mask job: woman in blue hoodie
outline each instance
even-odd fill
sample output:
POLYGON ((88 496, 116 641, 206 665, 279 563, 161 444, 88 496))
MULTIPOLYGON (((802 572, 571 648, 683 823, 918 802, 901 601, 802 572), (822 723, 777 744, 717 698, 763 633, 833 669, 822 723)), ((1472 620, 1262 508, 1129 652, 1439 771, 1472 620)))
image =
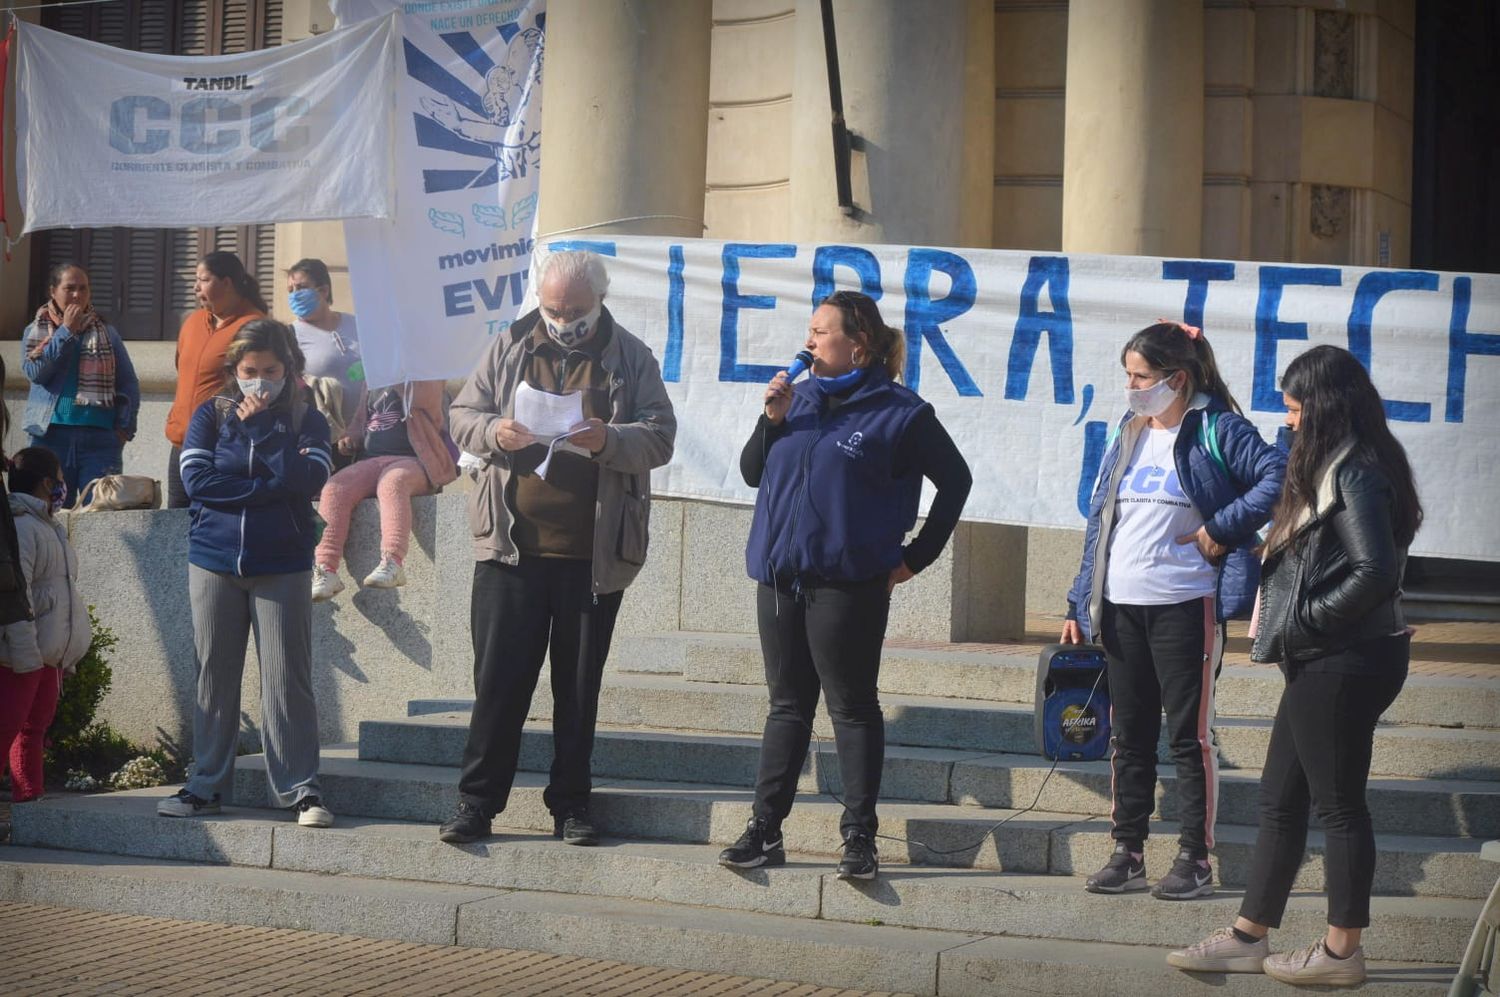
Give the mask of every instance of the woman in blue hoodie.
POLYGON ((290 328, 272 319, 247 322, 230 343, 225 356, 225 392, 202 404, 192 416, 180 455, 181 477, 190 502, 189 587, 199 674, 193 745, 193 771, 182 790, 158 804, 158 814, 181 818, 216 813, 232 775, 239 729, 241 677, 249 634, 254 628, 262 691, 262 734, 272 795, 279 805, 293 809, 302 826, 327 827, 334 818, 320 800, 318 722, 311 675, 311 612, 308 600, 315 538, 312 503, 331 473, 329 431, 325 419, 308 404, 301 381, 304 359, 290 328))
POLYGON ((1155 802, 1157 746, 1165 709, 1171 753, 1177 769, 1179 854, 1152 892, 1159 899, 1186 900, 1214 893, 1209 853, 1213 849, 1218 787, 1217 746, 1213 734, 1214 688, 1222 657, 1224 621, 1251 613, 1259 567, 1252 549, 1281 492, 1285 453, 1265 442, 1241 413, 1218 369, 1212 349, 1198 328, 1162 320, 1133 335, 1121 352, 1129 407, 1103 460, 1090 509, 1081 568, 1070 592, 1063 643, 1101 642, 1107 655, 1112 737, 1112 836, 1116 843, 1108 863, 1086 881, 1089 892, 1115 894, 1147 889, 1143 848, 1155 802))
POLYGON ((884 723, 877 691, 880 660, 892 590, 937 559, 957 523, 972 482, 967 464, 928 403, 896 381, 904 366, 904 333, 885 325, 872 298, 857 292, 839 291, 814 310, 807 339, 812 376, 794 387, 784 370, 766 388, 763 413, 741 456, 742 476, 758 493, 747 551, 747 572, 758 581, 758 622, 771 703, 762 743, 753 815, 739 840, 719 856, 726 867, 748 868, 785 862, 781 825, 790 810, 811 737, 813 717, 821 689, 832 721, 844 792, 843 855, 836 874, 843 879, 873 879, 878 869, 876 808, 884 759, 884 723), (933 481, 937 492, 923 528, 908 544, 903 541, 916 521, 923 478, 933 481))

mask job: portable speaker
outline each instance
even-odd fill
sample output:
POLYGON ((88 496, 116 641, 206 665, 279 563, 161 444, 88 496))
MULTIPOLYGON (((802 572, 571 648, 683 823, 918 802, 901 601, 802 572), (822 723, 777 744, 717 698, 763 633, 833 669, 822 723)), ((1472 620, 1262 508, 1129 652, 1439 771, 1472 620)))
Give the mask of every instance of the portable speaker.
POLYGON ((1107 756, 1110 741, 1109 698, 1106 674, 1107 664, 1103 650, 1087 645, 1054 644, 1043 648, 1039 656, 1035 700, 1034 726, 1037 749, 1045 757, 1055 760, 1097 760, 1107 756))

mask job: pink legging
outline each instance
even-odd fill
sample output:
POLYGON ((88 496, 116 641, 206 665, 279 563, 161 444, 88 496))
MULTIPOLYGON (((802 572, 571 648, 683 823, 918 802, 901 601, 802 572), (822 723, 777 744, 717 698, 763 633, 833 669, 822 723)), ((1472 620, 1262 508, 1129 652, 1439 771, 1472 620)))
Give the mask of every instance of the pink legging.
POLYGON ((44 736, 54 717, 60 692, 61 673, 59 668, 46 667, 20 674, 0 665, 0 761, 8 758, 14 803, 39 798, 43 793, 43 758, 44 736))
POLYGON ((401 456, 378 456, 363 459, 337 472, 326 482, 320 497, 319 512, 327 524, 315 553, 315 562, 327 569, 337 569, 340 564, 352 514, 358 502, 373 495, 377 498, 381 525, 381 551, 402 563, 408 549, 411 526, 411 498, 429 491, 428 479, 417 458, 401 456))

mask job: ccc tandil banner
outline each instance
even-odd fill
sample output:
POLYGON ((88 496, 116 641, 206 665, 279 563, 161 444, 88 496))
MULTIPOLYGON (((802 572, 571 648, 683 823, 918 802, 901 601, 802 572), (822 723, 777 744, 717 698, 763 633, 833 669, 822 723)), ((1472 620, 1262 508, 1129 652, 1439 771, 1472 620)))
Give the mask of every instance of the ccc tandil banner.
POLYGON ((390 100, 398 37, 389 16, 288 45, 240 54, 204 57, 154 55, 96 43, 30 24, 19 25, 17 71, 18 179, 27 232, 54 227, 176 227, 390 216, 394 199, 390 100))

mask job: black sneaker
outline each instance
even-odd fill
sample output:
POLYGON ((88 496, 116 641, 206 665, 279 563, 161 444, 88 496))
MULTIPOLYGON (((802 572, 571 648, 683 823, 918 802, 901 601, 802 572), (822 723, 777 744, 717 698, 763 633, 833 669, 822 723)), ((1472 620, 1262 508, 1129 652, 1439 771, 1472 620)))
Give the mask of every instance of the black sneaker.
POLYGON ((491 819, 483 814, 480 809, 465 801, 460 801, 452 817, 440 826, 440 841, 457 844, 468 843, 487 837, 491 834, 491 819))
POLYGON ((779 827, 773 830, 765 819, 756 817, 748 822, 745 831, 734 844, 719 854, 719 865, 729 868, 749 869, 764 866, 785 865, 784 838, 779 827))
POLYGON ((1143 858, 1135 859, 1131 844, 1119 841, 1105 866, 1086 880, 1085 889, 1089 892, 1103 894, 1119 894, 1146 890, 1148 886, 1143 858))
POLYGON ((878 870, 878 856, 873 837, 867 831, 855 829, 846 834, 843 856, 836 870, 837 878, 843 880, 874 880, 878 870))
POLYGON ((553 836, 561 839, 566 844, 582 846, 596 846, 599 842, 599 834, 586 809, 576 809, 561 815, 554 815, 554 825, 553 836))
POLYGON ((173 795, 159 802, 156 809, 158 815, 172 817, 195 817, 221 813, 221 808, 219 794, 215 794, 211 799, 206 800, 191 793, 184 788, 173 795))
POLYGON ((1211 867, 1197 861, 1189 850, 1182 850, 1174 861, 1169 873, 1161 879, 1152 890, 1153 897, 1165 900, 1187 900, 1210 896, 1215 892, 1211 867))

